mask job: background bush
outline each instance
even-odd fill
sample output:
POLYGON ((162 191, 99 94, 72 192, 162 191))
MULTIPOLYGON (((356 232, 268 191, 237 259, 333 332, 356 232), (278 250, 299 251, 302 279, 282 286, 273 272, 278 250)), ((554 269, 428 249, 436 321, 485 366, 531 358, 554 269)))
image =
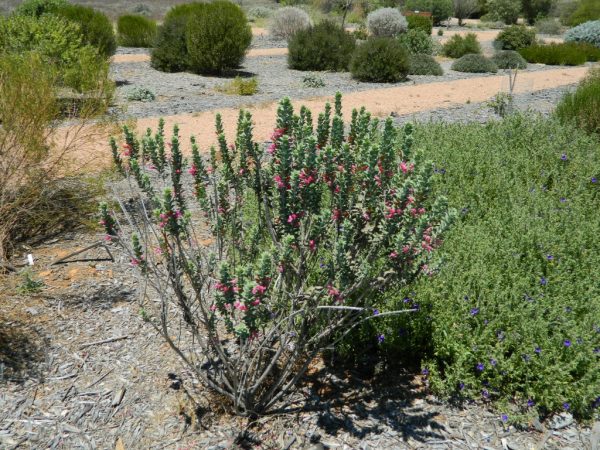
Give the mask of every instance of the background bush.
POLYGON ((587 77, 583 80, 574 92, 565 94, 556 108, 555 114, 562 123, 567 123, 572 122, 578 127, 589 133, 593 133, 600 134, 600 69, 596 68, 589 73, 587 77))
POLYGON ((430 75, 439 76, 443 75, 443 70, 439 63, 431 56, 427 54, 411 54, 409 57, 409 75, 430 75))
POLYGON ((535 28, 537 33, 544 34, 553 35, 557 35, 561 34, 562 30, 562 26, 558 18, 543 18, 535 21, 535 28))
POLYGON ((554 43, 546 45, 535 45, 525 48, 520 49, 519 52, 528 63, 538 63, 550 65, 565 65, 572 66, 584 64, 588 59, 588 53, 583 46, 573 43, 560 44, 554 43))
POLYGON ((345 31, 336 23, 329 21, 324 21, 319 24, 298 32, 290 40, 288 46, 288 65, 290 69, 309 71, 322 71, 326 70, 337 71, 347 71, 350 59, 356 45, 354 37, 345 31))
POLYGON ((407 15, 406 18, 409 30, 414 29, 420 29, 424 31, 429 35, 433 34, 432 33, 433 23, 432 18, 424 16, 416 15, 407 15))
POLYGON ((157 30, 156 22, 150 19, 140 15, 126 15, 119 17, 117 24, 117 36, 119 45, 127 47, 142 47, 146 48, 153 47, 156 38, 157 30))
POLYGON ((70 4, 65 0, 24 0, 15 11, 17 15, 23 15, 35 17, 39 17, 44 14, 49 13, 53 13, 58 9, 62 7, 68 6, 70 4))
POLYGON ((565 42, 578 42, 587 43, 600 48, 600 19, 595 21, 585 22, 567 31, 564 37, 565 42))
POLYGON ((512 25, 501 31, 498 35, 495 41, 496 46, 500 49, 507 50, 516 50, 533 45, 536 39, 535 30, 521 25, 512 25))
POLYGON ((456 60, 452 65, 451 69, 459 72, 478 73, 497 73, 498 68, 493 61, 479 54, 467 54, 456 60))
POLYGON ((515 24, 521 11, 521 0, 488 0, 488 9, 490 17, 494 20, 499 20, 507 24, 515 24))
POLYGON ((296 33, 301 30, 306 29, 310 26, 311 23, 309 15, 302 9, 295 7, 283 7, 285 8, 278 9, 273 16, 269 27, 271 35, 276 38, 288 40, 296 33))
POLYGON ((491 59, 496 65, 499 69, 527 69, 527 62, 518 52, 511 50, 502 50, 495 53, 491 59))
POLYGON ((568 21, 569 25, 574 26, 590 21, 596 20, 600 20, 600 3, 596 0, 581 0, 578 4, 577 8, 570 17, 568 21))
POLYGON ((350 68, 353 78, 363 81, 370 82, 397 82, 405 79, 409 71, 410 66, 408 50, 395 39, 383 37, 372 37, 365 42, 357 46, 352 57, 350 68))
POLYGON ((553 5, 554 0, 522 0, 522 11, 524 16, 526 20, 529 25, 533 25, 537 18, 548 16, 553 5))
POLYGON ((431 55, 433 52, 433 42, 430 36, 420 29, 413 29, 397 37, 398 41, 408 49, 409 53, 414 54, 426 54, 431 55))
POLYGON ((380 8, 370 13, 367 17, 367 27, 372 36, 381 37, 393 37, 405 32, 408 28, 408 22, 396 8, 380 8))
POLYGON ((226 1, 217 1, 206 5, 202 12, 194 14, 188 23, 186 30, 186 42, 190 60, 190 68, 197 73, 221 73, 226 70, 236 68, 240 66, 251 43, 252 35, 251 30, 245 15, 239 6, 226 1))
POLYGON ((442 49, 443 55, 453 58, 459 58, 464 55, 473 53, 476 54, 481 53, 481 47, 474 33, 467 33, 464 37, 458 34, 454 35, 443 45, 442 49))
POLYGON ((453 10, 454 8, 452 0, 406 0, 404 7, 407 10, 425 12, 432 12, 433 25, 438 25, 452 16, 453 10))
POLYGON ((62 17, 79 25, 84 43, 91 45, 97 48, 100 54, 106 57, 113 55, 115 53, 117 45, 112 23, 105 14, 92 8, 73 4, 67 4, 56 9, 53 13, 62 17))

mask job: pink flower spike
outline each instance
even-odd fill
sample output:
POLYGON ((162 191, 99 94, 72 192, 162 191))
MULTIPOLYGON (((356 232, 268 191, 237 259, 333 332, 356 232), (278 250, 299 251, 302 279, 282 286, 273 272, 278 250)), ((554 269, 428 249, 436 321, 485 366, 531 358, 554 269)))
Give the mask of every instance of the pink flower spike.
POLYGON ((260 299, 256 299, 251 302, 252 306, 259 306, 261 302, 260 299))
POLYGON ((252 292, 255 296, 256 294, 260 295, 264 294, 264 293, 267 289, 268 288, 262 285, 257 285, 253 287, 252 292))
POLYGON ((196 165, 192 165, 190 169, 189 168, 188 173, 192 175, 193 176, 195 176, 197 173, 198 172, 196 167, 194 166, 196 165))
POLYGON ((210 310, 213 312, 216 311, 217 308, 215 304, 213 304, 210 306, 210 310))
POLYGON ((410 252, 410 246, 406 245, 404 247, 403 245, 402 251, 405 255, 406 254, 410 252))
POLYGON ((400 168, 403 173, 406 174, 408 172, 408 168, 406 163, 403 160, 400 164, 400 168))
POLYGON ((314 240, 310 240, 309 242, 309 246, 310 250, 314 252, 316 249, 316 244, 314 240))
POLYGON ((398 253, 396 251, 392 251, 389 256, 391 258, 389 259, 394 259, 398 257, 398 253))

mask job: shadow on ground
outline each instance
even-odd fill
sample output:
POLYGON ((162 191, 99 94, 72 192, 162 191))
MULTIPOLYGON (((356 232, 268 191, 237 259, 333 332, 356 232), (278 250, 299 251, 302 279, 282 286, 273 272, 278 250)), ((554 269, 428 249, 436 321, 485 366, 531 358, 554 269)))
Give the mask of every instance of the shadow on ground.
POLYGON ((19 321, 8 321, 0 317, 0 384, 8 381, 20 383, 27 381, 29 379, 40 379, 43 373, 43 364, 45 360, 44 351, 44 338, 30 327, 24 323, 19 321))

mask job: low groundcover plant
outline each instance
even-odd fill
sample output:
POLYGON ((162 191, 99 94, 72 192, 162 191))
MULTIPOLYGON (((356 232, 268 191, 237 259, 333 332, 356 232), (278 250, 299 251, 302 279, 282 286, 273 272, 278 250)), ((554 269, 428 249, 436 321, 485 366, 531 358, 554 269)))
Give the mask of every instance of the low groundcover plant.
POLYGON ((288 98, 281 101, 271 142, 266 146, 253 141, 251 115, 241 110, 235 142, 227 143, 220 115, 216 119, 218 146, 205 161, 192 137, 192 159, 186 160, 181 153, 178 131, 175 127, 167 157, 162 121, 156 134, 149 131, 139 140, 125 127, 123 152, 115 139, 110 142, 118 170, 137 181, 141 201, 138 210, 123 209, 129 225, 123 225, 105 204, 101 211, 108 238, 124 247, 146 282, 142 313, 203 383, 228 399, 233 412, 251 417, 284 406, 315 355, 339 341, 349 330, 364 321, 411 311, 407 309, 376 312, 372 303, 379 294, 399 289, 422 275, 436 272, 430 259, 455 215, 443 197, 429 198, 433 166, 412 150, 412 126, 397 130, 389 118, 382 124, 363 109, 353 111, 347 134, 342 117, 341 95, 337 94, 334 109, 328 103, 313 127, 312 113, 303 106, 296 115, 288 98), (212 233, 212 245, 200 240, 200 230, 212 233))

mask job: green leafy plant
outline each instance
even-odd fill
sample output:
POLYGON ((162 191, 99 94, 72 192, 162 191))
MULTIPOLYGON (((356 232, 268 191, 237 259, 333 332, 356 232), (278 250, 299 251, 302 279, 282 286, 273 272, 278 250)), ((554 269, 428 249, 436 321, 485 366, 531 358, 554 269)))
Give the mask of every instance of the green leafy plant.
POLYGON ((309 15, 303 10, 297 7, 290 7, 292 6, 279 9, 276 11, 271 20, 269 28, 271 35, 276 38, 288 40, 300 30, 304 30, 310 27, 311 23, 309 15))
POLYGON ((374 37, 357 46, 352 58, 350 65, 350 69, 352 77, 360 81, 375 82, 397 82, 406 79, 410 67, 409 54, 405 47, 394 38, 374 37))
MULTIPOLYGON (((216 120, 218 147, 207 162, 193 139, 191 160, 186 161, 181 153, 178 130, 175 126, 166 166, 158 169, 165 177, 151 177, 145 171, 146 163, 158 158, 157 149, 164 144, 164 131, 146 133, 140 140, 125 128, 126 161, 127 173, 140 188, 135 196, 156 208, 152 214, 140 214, 141 226, 152 233, 106 228, 111 240, 122 247, 150 286, 142 303, 146 318, 205 386, 222 395, 234 413, 254 417, 284 406, 314 357, 361 323, 375 318, 371 302, 381 293, 396 290, 429 272, 428 262, 457 214, 446 207, 444 197, 428 198, 433 169, 420 154, 412 154, 412 126, 397 130, 390 117, 382 125, 363 109, 353 111, 349 128, 343 125, 341 95, 337 93, 333 109, 328 103, 313 127, 312 113, 304 107, 296 115, 288 98, 280 102, 272 142, 265 147, 253 139, 251 114, 240 111, 235 141, 228 144, 220 115, 216 120), (208 221, 214 244, 209 249, 198 244, 194 231, 196 220, 208 221), (191 346, 173 338, 175 327, 190 338, 191 346), (161 180, 168 180, 169 188, 162 190, 161 180)), ((381 317, 411 312, 404 310, 381 312, 381 317)))
POLYGON ((491 108, 494 112, 496 114, 503 118, 513 111, 514 100, 513 95, 505 92, 499 92, 489 101, 487 102, 487 106, 491 108))
POLYGON ((432 14, 433 24, 438 25, 452 16, 454 8, 452 0, 407 0, 404 4, 404 9, 411 11, 429 12, 432 14))
POLYGON ((494 63, 500 69, 527 69, 527 62, 518 52, 511 50, 500 50, 493 55, 491 59, 494 63))
POLYGON ((433 41, 430 36, 420 29, 412 29, 401 35, 397 38, 400 43, 406 47, 410 54, 426 54, 431 55, 433 52, 433 41))
POLYGON ((128 92, 127 97, 128 100, 132 101, 151 102, 155 100, 155 95, 152 91, 147 88, 141 87, 137 87, 139 88, 135 88, 128 92))
POLYGON ((500 32, 496 38, 494 43, 499 49, 506 50, 518 50, 535 44, 536 38, 535 29, 530 29, 522 25, 511 25, 500 32))
POLYGON ((251 29, 244 13, 239 6, 229 2, 219 0, 206 5, 199 13, 195 13, 188 23, 186 29, 186 41, 190 62, 190 67, 195 73, 210 74, 218 74, 230 69, 234 69, 240 66, 250 45, 252 37, 251 29))
POLYGON ((600 70, 596 68, 590 72, 584 80, 578 85, 577 89, 573 92, 566 93, 556 107, 555 114, 562 123, 574 123, 577 127, 582 129, 589 133, 593 133, 600 134, 600 107, 600 70))
POLYGON ((432 33, 433 25, 433 21, 431 17, 423 16, 416 14, 412 14, 405 16, 407 21, 409 30, 416 29, 421 29, 429 35, 433 34, 432 33))
POLYGON ((255 77, 247 78, 247 79, 237 76, 234 79, 217 88, 218 91, 231 95, 235 95, 248 96, 254 95, 258 90, 258 79, 255 77))
POLYGON ((17 293, 23 295, 36 293, 41 291, 45 285, 45 284, 42 280, 36 279, 34 277, 31 270, 27 269, 20 272, 20 276, 22 280, 17 289, 17 293))
POLYGON ((565 42, 573 42, 586 43, 600 48, 600 19, 595 21, 585 22, 567 31, 564 37, 565 42))
POLYGON ((600 20, 600 5, 597 1, 593 0, 582 0, 576 5, 578 5, 576 9, 568 19, 568 24, 571 26, 576 26, 584 23, 590 21, 595 21, 600 20))
POLYGON ((522 6, 521 0, 488 0, 487 7, 489 11, 489 15, 491 19, 501 21, 508 25, 515 24, 517 22, 522 6))
POLYGON ((450 37, 447 42, 443 44, 442 51, 444 55, 453 58, 459 58, 467 54, 477 54, 481 53, 481 47, 477 39, 477 36, 473 33, 468 33, 464 36, 457 34, 450 37))
POLYGON ((290 40, 288 44, 288 65, 290 69, 309 71, 346 71, 352 54, 356 45, 355 38, 335 23, 330 21, 324 21, 316 25, 296 33, 290 40))
POLYGON ((381 8, 371 12, 367 17, 366 25, 371 35, 377 37, 395 37, 407 31, 408 25, 406 18, 400 13, 398 9, 388 7, 386 8, 381 8))
POLYGON ((439 63, 430 55, 426 54, 411 54, 409 57, 409 75, 430 75, 439 76, 443 75, 443 70, 439 63))
POLYGON ((443 36, 444 34, 444 32, 442 28, 439 28, 437 32, 438 37, 439 36, 443 36))
MULTIPOLYGON (((519 52, 529 63, 540 63, 550 65, 565 65, 572 66, 584 64, 588 59, 588 51, 581 45, 574 43, 552 43, 547 45, 534 45, 530 47, 520 49, 519 52)), ((590 54, 592 58, 595 55, 590 54)))
POLYGON ((459 72, 476 73, 497 73, 498 68, 491 59, 479 54, 466 54, 452 63, 451 69, 459 72))
POLYGON ((140 15, 126 15, 119 17, 117 24, 117 38, 119 45, 127 47, 144 47, 146 48, 153 47, 155 43, 157 31, 157 26, 155 21, 140 15))
POLYGON ((62 7, 68 6, 70 4, 65 0, 24 0, 18 7, 16 10, 16 14, 34 17, 39 17, 45 14, 50 13, 54 13, 58 9, 62 7))
POLYGON ((303 77, 303 84, 305 87, 314 88, 318 88, 323 87, 325 86, 325 82, 323 78, 317 74, 310 73, 312 74, 308 74, 303 77))

